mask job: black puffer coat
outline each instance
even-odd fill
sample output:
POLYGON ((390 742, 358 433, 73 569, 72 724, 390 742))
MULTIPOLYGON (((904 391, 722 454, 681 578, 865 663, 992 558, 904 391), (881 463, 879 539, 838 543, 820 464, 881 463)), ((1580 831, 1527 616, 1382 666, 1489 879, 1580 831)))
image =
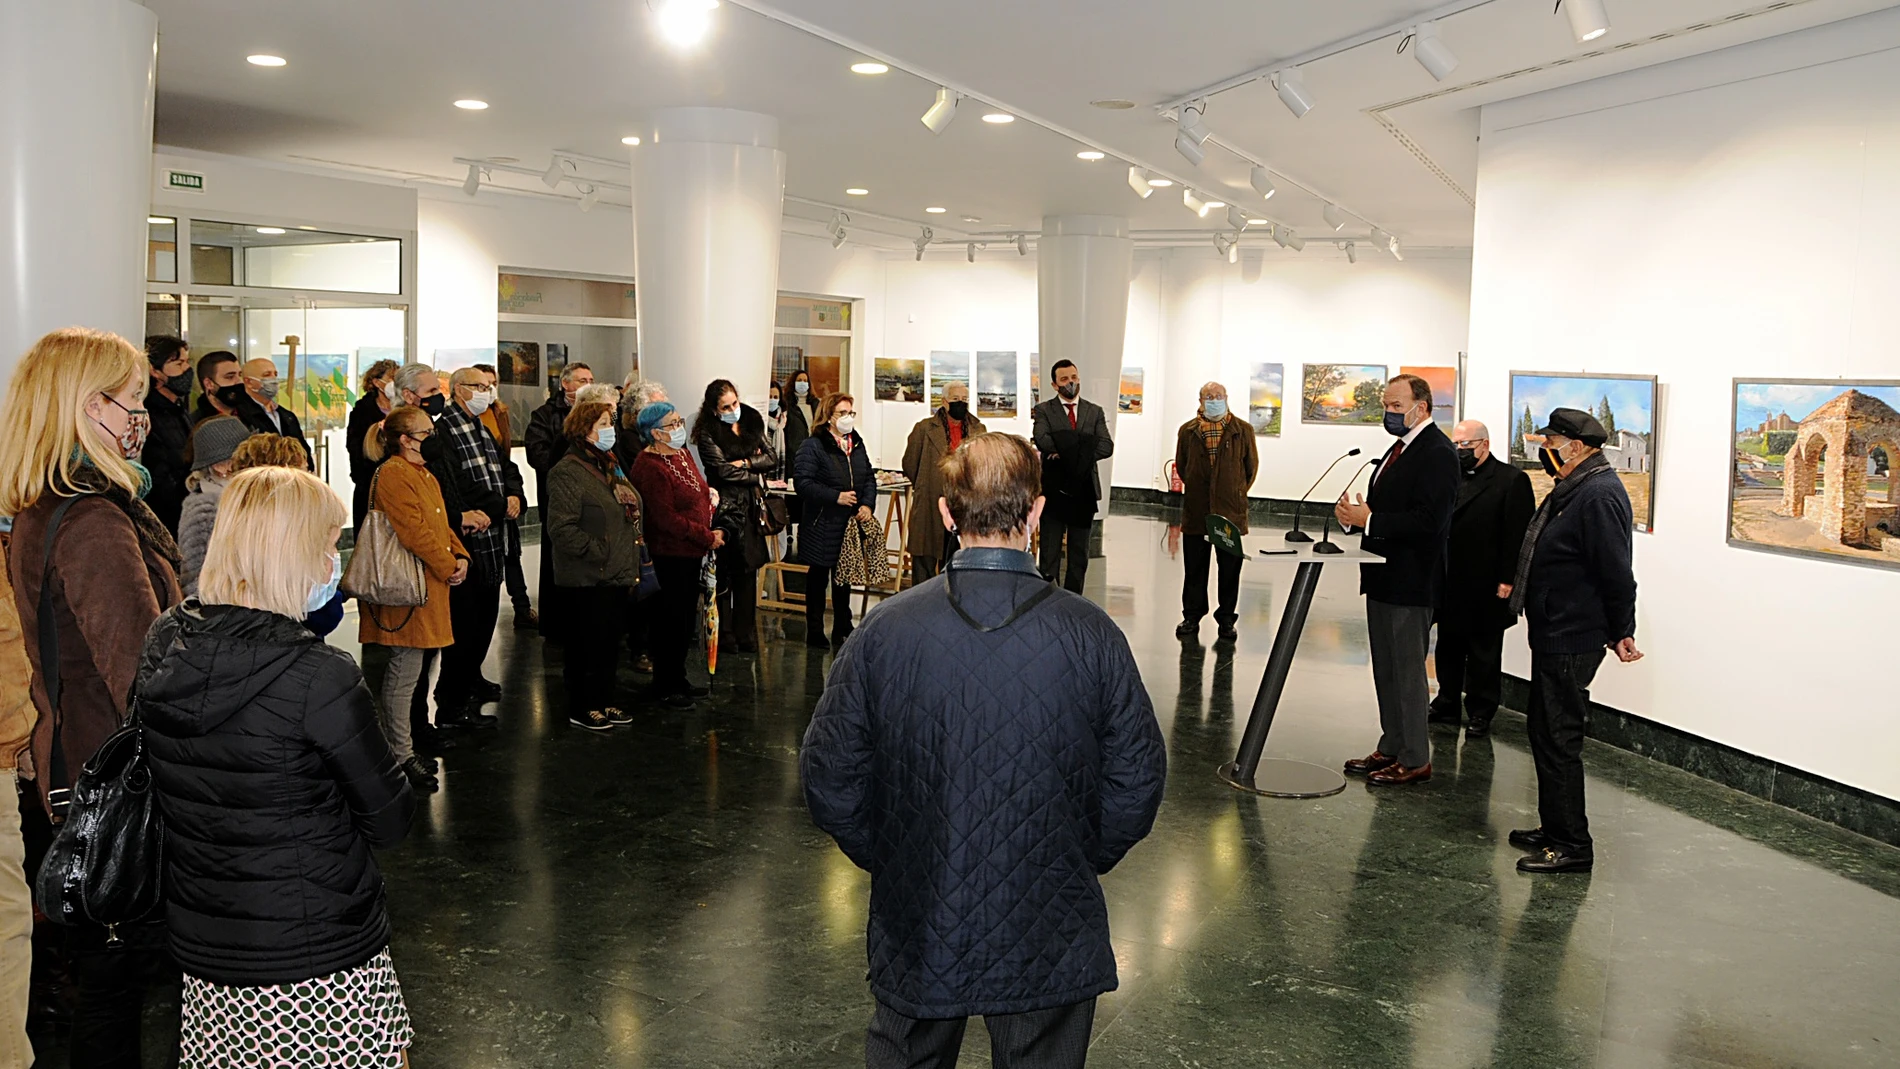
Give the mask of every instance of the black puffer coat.
POLYGON ((878 1000, 913 1018, 939 1018, 1025 1012, 1075 1003, 1114 988, 1118 982, 1105 902, 1099 880, 1152 828, 1165 782, 1165 745, 1127 640, 1102 608, 1043 580, 1027 552, 965 547, 950 560, 945 574, 887 600, 866 618, 837 658, 806 735, 800 759, 805 795, 815 821, 872 880, 867 942, 871 985, 878 1000), (964 613, 991 631, 980 631, 961 618, 948 595, 953 589, 964 613), (1009 620, 1039 594, 1044 600, 1009 620))
POLYGON ((195 598, 160 615, 147 638, 137 683, 145 738, 165 826, 165 886, 170 945, 186 974, 224 985, 254 986, 291 983, 362 965, 390 941, 382 881, 370 848, 392 845, 406 833, 415 803, 376 721, 374 701, 350 655, 324 644, 298 622, 269 612, 225 605, 203 606, 195 598))
POLYGON ((850 435, 854 447, 848 458, 826 425, 822 425, 803 443, 794 461, 794 485, 804 508, 798 537, 799 561, 809 566, 836 567, 846 526, 859 507, 870 508, 875 515, 877 503, 876 475, 866 445, 855 429, 850 435), (836 503, 839 495, 849 490, 857 494, 857 505, 845 506, 836 503))

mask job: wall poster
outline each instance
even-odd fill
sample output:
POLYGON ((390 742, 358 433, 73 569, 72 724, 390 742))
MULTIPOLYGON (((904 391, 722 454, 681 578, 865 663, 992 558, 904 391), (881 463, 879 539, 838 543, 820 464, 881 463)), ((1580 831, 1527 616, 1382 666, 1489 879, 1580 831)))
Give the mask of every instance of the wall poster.
POLYGON ((1018 352, 979 351, 977 355, 975 401, 979 418, 1015 418, 1018 412, 1018 352))
POLYGON ((1303 368, 1301 422, 1356 425, 1380 425, 1383 421, 1383 394, 1388 377, 1385 365, 1306 364, 1303 368))
POLYGON ((1258 363, 1253 365, 1249 380, 1249 417, 1255 436, 1277 436, 1281 435, 1284 391, 1284 365, 1279 363, 1258 363))
POLYGON ((540 368, 541 360, 541 345, 535 342, 500 341, 497 348, 496 363, 498 384, 535 388, 543 385, 540 368))
MULTIPOLYGON (((1635 530, 1650 532, 1654 521, 1654 459, 1657 442, 1656 425, 1657 380, 1652 376, 1511 372, 1511 424, 1507 434, 1509 462, 1529 473, 1539 503, 1556 484, 1543 470, 1538 451, 1543 441, 1535 434, 1555 408, 1566 407, 1590 412, 1610 434, 1603 450, 1630 495, 1635 530)), ((1493 427, 1493 450, 1501 445, 1499 431, 1493 427)))
POLYGON ((933 351, 929 358, 929 402, 932 412, 944 406, 943 387, 949 383, 958 382, 968 386, 971 382, 971 353, 967 351, 933 351))
POLYGON ((1144 372, 1143 368, 1125 367, 1121 369, 1118 402, 1119 412, 1123 414, 1141 414, 1143 410, 1144 390, 1144 372))
POLYGON ((874 395, 876 400, 899 402, 920 402, 924 400, 925 361, 921 359, 879 357, 874 360, 874 395))
POLYGON ((1844 560, 1900 568, 1900 496, 1893 465, 1900 459, 1900 381, 1786 380, 1738 380, 1733 381, 1732 422, 1734 465, 1730 476, 1728 539, 1729 544, 1821 559, 1844 560))

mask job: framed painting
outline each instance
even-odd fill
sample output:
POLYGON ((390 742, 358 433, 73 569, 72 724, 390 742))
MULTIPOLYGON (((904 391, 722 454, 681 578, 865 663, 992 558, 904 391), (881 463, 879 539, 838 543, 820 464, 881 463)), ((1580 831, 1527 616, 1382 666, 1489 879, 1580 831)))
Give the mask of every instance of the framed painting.
POLYGON ((1727 541, 1732 545, 1813 558, 1900 568, 1900 485, 1893 468, 1900 459, 1900 380, 1843 380, 1735 379, 1732 396, 1733 467, 1730 473, 1727 541))
MULTIPOLYGON (((1653 531, 1655 458, 1657 442, 1656 412, 1658 385, 1654 376, 1525 372, 1511 372, 1510 407, 1511 423, 1508 435, 1508 461, 1529 474, 1539 503, 1555 485, 1538 458, 1542 440, 1535 434, 1555 408, 1571 408, 1589 412, 1603 425, 1609 437, 1603 449, 1629 494, 1635 530, 1653 531)), ((1497 431, 1493 428, 1493 450, 1500 446, 1497 431)))

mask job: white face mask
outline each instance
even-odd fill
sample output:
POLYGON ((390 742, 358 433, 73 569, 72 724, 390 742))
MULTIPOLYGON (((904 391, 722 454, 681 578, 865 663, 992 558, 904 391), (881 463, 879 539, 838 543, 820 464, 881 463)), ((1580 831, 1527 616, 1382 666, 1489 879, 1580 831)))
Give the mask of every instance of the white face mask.
POLYGON ((490 407, 494 398, 492 393, 485 391, 471 391, 467 404, 468 410, 474 415, 480 416, 490 407))
POLYGON ((855 427, 855 415, 850 412, 834 416, 833 425, 837 433, 841 436, 850 434, 855 427))

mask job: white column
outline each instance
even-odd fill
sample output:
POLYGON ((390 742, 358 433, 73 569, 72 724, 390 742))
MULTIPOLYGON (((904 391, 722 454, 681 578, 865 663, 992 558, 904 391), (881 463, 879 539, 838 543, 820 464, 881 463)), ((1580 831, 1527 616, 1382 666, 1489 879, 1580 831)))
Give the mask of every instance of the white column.
POLYGON ((0 98, 10 102, 0 110, 0 389, 25 350, 47 331, 74 325, 112 330, 142 342, 146 251, 148 239, 157 18, 149 9, 127 0, 0 0, 0 98))
POLYGON ((716 108, 676 108, 656 112, 646 124, 641 145, 631 150, 640 367, 643 377, 664 383, 679 408, 694 409, 707 382, 722 377, 733 380, 744 399, 762 410, 769 383, 777 295, 785 158, 777 146, 778 120, 767 115, 716 108))
MULTIPOLYGON (((1081 375, 1081 395, 1104 407, 1111 436, 1117 421, 1120 373, 1124 353, 1133 246, 1128 220, 1115 216, 1045 216, 1037 250, 1038 260, 1041 397, 1053 396, 1048 369, 1063 358, 1075 362, 1081 375)), ((1099 465, 1105 511, 1112 482, 1113 458, 1099 465)))

